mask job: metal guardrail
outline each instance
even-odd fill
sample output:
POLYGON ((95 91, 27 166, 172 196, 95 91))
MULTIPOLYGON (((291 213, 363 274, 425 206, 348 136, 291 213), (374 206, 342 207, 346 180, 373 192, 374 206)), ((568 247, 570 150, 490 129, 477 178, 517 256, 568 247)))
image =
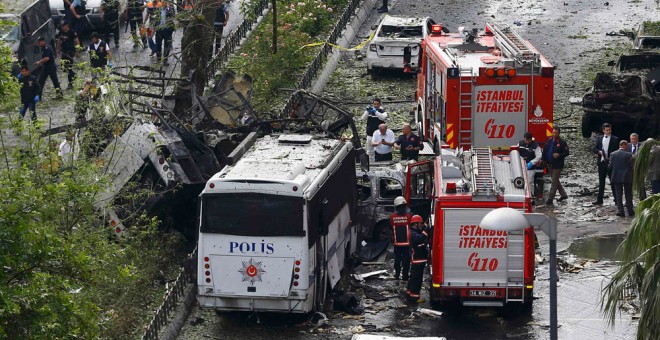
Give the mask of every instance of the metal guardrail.
MULTIPOLYGON (((159 339, 159 334, 163 328, 167 326, 169 317, 176 308, 179 301, 185 293, 185 288, 194 278, 195 262, 194 266, 183 266, 177 278, 173 284, 168 290, 165 295, 165 299, 156 312, 153 318, 142 337, 143 340, 155 340, 159 339)), ((188 257, 192 259, 196 258, 197 252, 197 248, 195 248, 188 257)))
POLYGON ((255 18, 245 18, 243 22, 239 25, 237 29, 232 32, 225 38, 225 42, 220 50, 209 64, 210 72, 207 72, 207 77, 206 82, 208 82, 211 78, 215 76, 216 72, 224 62, 228 60, 230 55, 240 46, 240 41, 247 36, 248 32, 250 32, 252 25, 257 22, 257 19, 269 5, 269 0, 261 0, 257 2, 251 10, 255 18))
MULTIPOLYGON (((332 50, 332 46, 325 44, 311 63, 301 78, 297 85, 296 89, 305 89, 309 87, 322 68, 325 61, 332 50)), ((351 0, 342 14, 342 15, 329 35, 327 42, 334 45, 340 37, 342 32, 357 9, 362 0, 351 0)), ((298 96, 292 95, 287 102, 282 110, 285 116, 289 116, 290 113, 294 111, 297 106, 298 96)))

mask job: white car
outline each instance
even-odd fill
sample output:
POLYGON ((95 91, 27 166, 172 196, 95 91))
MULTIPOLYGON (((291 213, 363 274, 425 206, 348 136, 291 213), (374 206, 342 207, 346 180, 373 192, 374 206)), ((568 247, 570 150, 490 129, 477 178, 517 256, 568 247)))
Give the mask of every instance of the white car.
POLYGON ((403 69, 403 56, 405 47, 411 46, 411 69, 417 69, 417 56, 420 52, 420 43, 431 31, 431 26, 436 23, 431 19, 427 17, 420 18, 410 17, 399 17, 386 15, 378 26, 376 32, 372 41, 368 44, 366 57, 368 73, 371 73, 376 70, 383 69, 403 69))
MULTIPOLYGON (((89 20, 87 29, 91 32, 92 31, 103 31, 103 22, 101 19, 101 4, 102 0, 85 0, 86 15, 89 20)), ((51 14, 57 26, 59 27, 60 21, 65 15, 64 2, 63 0, 49 0, 50 6, 51 14)))

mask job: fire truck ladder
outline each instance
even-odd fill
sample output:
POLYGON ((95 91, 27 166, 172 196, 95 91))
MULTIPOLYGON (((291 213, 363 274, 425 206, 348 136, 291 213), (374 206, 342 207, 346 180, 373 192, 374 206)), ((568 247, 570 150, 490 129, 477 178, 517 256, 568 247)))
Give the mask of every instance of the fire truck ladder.
POLYGON ((506 56, 510 57, 520 64, 526 65, 531 63, 536 64, 540 62, 540 55, 534 51, 524 39, 514 30, 508 24, 502 24, 500 25, 490 25, 491 33, 492 31, 498 46, 506 56))
POLYGON ((496 185, 493 174, 492 157, 492 152, 490 148, 472 148, 473 153, 472 158, 473 165, 472 170, 473 196, 490 196, 495 194, 496 189, 496 185))
POLYGON ((520 302, 524 303, 525 296, 524 291, 525 286, 524 279, 525 258, 524 254, 525 250, 524 230, 518 230, 516 231, 508 231, 507 234, 508 239, 507 250, 507 258, 506 265, 507 281, 505 291, 506 302, 520 302), (520 291, 519 296, 512 298, 509 295, 512 290, 520 291))
POLYGON ((472 144, 472 95, 473 85, 475 81, 475 78, 473 74, 473 68, 461 68, 459 78, 459 126, 458 145, 460 146, 472 144))

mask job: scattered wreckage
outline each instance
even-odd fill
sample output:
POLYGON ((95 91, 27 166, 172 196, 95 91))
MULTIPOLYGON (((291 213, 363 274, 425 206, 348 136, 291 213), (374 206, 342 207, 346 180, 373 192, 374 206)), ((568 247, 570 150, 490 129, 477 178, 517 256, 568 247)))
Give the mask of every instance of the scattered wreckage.
POLYGON ((607 122, 613 124, 613 133, 620 136, 627 136, 635 131, 643 139, 654 136, 660 129, 660 120, 657 115, 660 110, 660 96, 649 79, 644 76, 627 73, 619 73, 603 72, 597 74, 592 87, 584 96, 582 100, 582 105, 584 112, 582 119, 582 135, 586 138, 590 137, 592 132, 600 132, 602 123, 607 122))
MULTIPOLYGON (((109 223, 118 235, 123 234, 137 212, 147 212, 153 216, 159 216, 169 227, 173 227, 189 238, 196 237, 196 199, 209 179, 226 165, 234 163, 245 150, 241 148, 241 141, 251 134, 261 135, 279 132, 321 134, 332 138, 351 139, 360 159, 363 168, 368 168, 368 159, 362 149, 356 128, 350 114, 315 94, 302 90, 295 91, 296 104, 293 111, 279 115, 254 112, 249 103, 252 92, 252 79, 248 76, 238 76, 231 71, 220 78, 206 99, 192 91, 193 107, 178 116, 170 110, 141 101, 142 110, 134 109, 134 116, 123 132, 114 136, 99 155, 112 182, 102 196, 100 208, 106 211, 109 223), (136 188, 149 189, 150 194, 125 200, 136 188)), ((152 100, 157 95, 131 90, 133 97, 152 100)))

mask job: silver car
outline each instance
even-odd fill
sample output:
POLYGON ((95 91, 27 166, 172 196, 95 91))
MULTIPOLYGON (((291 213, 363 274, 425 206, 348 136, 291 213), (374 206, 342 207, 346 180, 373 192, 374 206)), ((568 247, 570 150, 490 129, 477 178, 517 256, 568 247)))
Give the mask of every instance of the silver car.
POLYGON ((431 19, 427 17, 420 18, 410 17, 399 17, 386 15, 376 29, 373 40, 368 44, 366 56, 367 66, 368 72, 371 73, 376 70, 385 69, 397 69, 401 70, 405 67, 403 62, 404 48, 410 46, 411 48, 411 67, 413 70, 418 68, 416 56, 420 53, 420 42, 431 32, 431 26, 436 23, 431 19))

